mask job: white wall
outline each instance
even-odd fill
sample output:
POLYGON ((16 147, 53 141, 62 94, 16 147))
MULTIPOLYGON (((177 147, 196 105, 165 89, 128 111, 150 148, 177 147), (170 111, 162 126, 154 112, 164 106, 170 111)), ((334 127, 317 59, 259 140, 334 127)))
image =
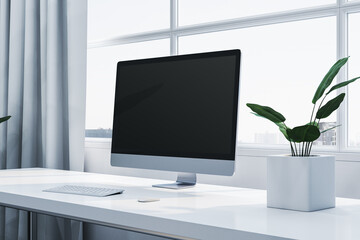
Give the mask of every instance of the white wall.
MULTIPOLYGON (((262 189, 266 189, 266 157, 262 156, 245 156, 246 152, 240 151, 242 155, 238 155, 236 162, 236 168, 234 176, 229 177, 205 175, 198 175, 198 183, 204 183, 250 188, 262 189)), ((176 177, 176 173, 156 171, 152 170, 129 169, 117 167, 111 167, 110 162, 110 143, 91 143, 87 142, 85 150, 85 171, 90 172, 140 177, 153 178, 175 181, 176 177)), ((353 160, 348 160, 355 157, 346 155, 337 155, 336 170, 336 193, 338 197, 360 198, 360 162, 353 160)), ((143 239, 156 240, 161 238, 135 233, 99 226, 87 224, 84 228, 84 235, 86 240, 121 239, 128 240, 143 239)))

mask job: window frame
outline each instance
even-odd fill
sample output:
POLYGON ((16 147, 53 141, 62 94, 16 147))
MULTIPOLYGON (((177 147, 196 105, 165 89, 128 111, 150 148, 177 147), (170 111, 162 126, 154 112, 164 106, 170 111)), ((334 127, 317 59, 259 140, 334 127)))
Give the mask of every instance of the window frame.
MULTIPOLYGON (((336 53, 337 59, 347 56, 348 52, 348 14, 360 12, 360 1, 354 1, 338 0, 333 4, 286 11, 232 19, 192 25, 178 26, 178 0, 170 0, 170 28, 153 31, 115 37, 114 38, 88 42, 88 49, 142 42, 170 38, 170 55, 177 55, 179 37, 244 28, 297 21, 313 19, 333 16, 336 17, 336 31, 337 35, 336 44, 336 53)), ((314 147, 314 152, 318 153, 335 155, 337 159, 343 161, 360 162, 360 149, 348 146, 348 126, 347 121, 348 99, 346 97, 342 105, 337 112, 337 122, 343 126, 336 129, 336 149, 332 148, 331 150, 324 147, 314 147)), ((246 156, 266 156, 272 154, 282 154, 289 151, 287 145, 246 144, 242 143, 237 145, 237 155, 246 156)), ((96 148, 110 148, 111 139, 101 138, 96 139, 92 138, 85 138, 85 147, 96 148)), ((342 81, 347 78, 347 68, 341 70, 338 75, 336 81, 342 81)), ((347 88, 342 88, 338 92, 347 92, 347 88)))

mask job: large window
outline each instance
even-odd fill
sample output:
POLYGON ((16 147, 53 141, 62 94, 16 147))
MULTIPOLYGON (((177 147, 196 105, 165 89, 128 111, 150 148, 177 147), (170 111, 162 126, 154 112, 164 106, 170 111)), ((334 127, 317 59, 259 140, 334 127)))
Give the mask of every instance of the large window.
POLYGON ((96 40, 103 40, 111 38, 115 38, 121 35, 133 34, 167 28, 170 27, 170 0, 158 0, 154 1, 144 0, 88 0, 88 39, 90 42, 96 40))
POLYGON ((293 1, 285 0, 232 0, 179 0, 179 26, 213 22, 238 18, 242 18, 264 14, 279 13, 286 11, 300 9, 304 8, 321 6, 329 4, 334 4, 337 0, 291 0, 293 1))
MULTIPOLYGON (((274 124, 253 116, 244 104, 251 102, 268 105, 284 114, 290 127, 307 123, 310 118, 312 107, 311 101, 317 86, 333 63, 340 58, 350 55, 349 64, 339 73, 337 81, 342 81, 360 75, 360 35, 358 30, 360 26, 360 1, 321 0, 317 1, 303 0, 288 1, 284 0, 269 1, 263 0, 252 1, 222 0, 160 0, 156 1, 136 0, 129 1, 121 0, 89 0, 88 17, 88 68, 86 136, 90 138, 110 138, 111 134, 116 67, 117 62, 123 60, 230 49, 241 49, 242 53, 240 101, 239 108, 238 141, 239 146, 262 148, 287 143, 274 124)), ((339 110, 324 121, 322 127, 327 128, 337 125, 341 126, 323 135, 315 144, 325 149, 336 151, 343 151, 360 146, 360 109, 357 105, 360 101, 360 80, 347 88, 338 90, 348 92, 347 99, 339 110)))
POLYGON ((110 138, 112 125, 114 104, 115 83, 116 73, 116 66, 118 61, 169 55, 170 53, 169 48, 170 44, 169 39, 164 39, 158 40, 119 45, 115 45, 97 48, 91 48, 88 50, 87 73, 87 97, 86 120, 86 137, 101 137, 110 138))
MULTIPOLYGON (((360 147, 360 105, 359 107, 360 99, 360 84, 355 84, 349 88, 348 93, 348 143, 350 147, 360 147)), ((349 38, 348 45, 350 59, 349 64, 349 69, 348 73, 349 79, 360 75, 360 26, 360 13, 349 14, 349 18, 348 20, 349 26, 348 30, 349 34, 349 38)))
MULTIPOLYGON (((311 100, 317 86, 328 69, 336 59, 336 17, 326 17, 317 19, 307 20, 247 28, 181 37, 179 41, 179 54, 236 48, 242 49, 241 81, 238 131, 238 141, 244 143, 259 143, 263 144, 286 143, 285 139, 274 124, 249 114, 249 110, 246 106, 247 102, 271 106, 286 116, 288 126, 296 126, 306 123, 310 118, 312 107, 311 100)), ((336 123, 336 114, 326 120, 336 123)))

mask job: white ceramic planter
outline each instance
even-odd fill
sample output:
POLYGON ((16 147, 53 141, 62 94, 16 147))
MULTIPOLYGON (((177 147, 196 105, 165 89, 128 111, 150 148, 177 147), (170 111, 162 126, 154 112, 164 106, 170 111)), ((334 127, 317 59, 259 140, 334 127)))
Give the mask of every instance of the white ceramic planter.
POLYGON ((313 211, 335 207, 335 156, 329 156, 295 157, 284 155, 278 155, 274 156, 269 156, 267 160, 267 207, 304 211, 313 211))

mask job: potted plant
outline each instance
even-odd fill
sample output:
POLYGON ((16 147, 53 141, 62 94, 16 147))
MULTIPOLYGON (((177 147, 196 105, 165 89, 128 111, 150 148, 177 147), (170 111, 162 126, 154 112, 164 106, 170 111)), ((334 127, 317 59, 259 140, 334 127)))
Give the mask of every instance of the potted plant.
POLYGON ((325 93, 340 70, 347 63, 349 56, 339 60, 332 66, 321 82, 316 91, 312 100, 313 108, 311 114, 310 121, 303 125, 291 128, 285 124, 286 118, 280 113, 269 107, 251 103, 246 104, 252 110, 254 115, 265 118, 276 124, 280 131, 289 142, 290 146, 291 154, 287 155, 269 156, 267 160, 267 206, 271 207, 303 211, 312 211, 334 207, 335 205, 335 156, 310 155, 314 141, 318 139, 322 133, 338 127, 339 125, 320 131, 319 126, 320 121, 328 117, 336 110, 337 110, 344 99, 346 93, 342 93, 330 100, 324 105, 324 101, 329 94, 335 90, 344 87, 360 78, 358 77, 334 85, 325 93), (321 100, 316 111, 317 102, 321 100))

